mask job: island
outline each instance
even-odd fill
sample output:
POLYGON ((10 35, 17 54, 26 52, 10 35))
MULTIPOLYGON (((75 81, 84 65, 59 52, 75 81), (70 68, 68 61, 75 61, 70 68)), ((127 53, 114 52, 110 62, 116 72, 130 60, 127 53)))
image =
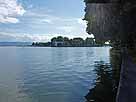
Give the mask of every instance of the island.
POLYGON ((50 42, 33 42, 32 45, 34 47, 96 47, 109 46, 110 45, 108 42, 108 44, 104 42, 100 41, 96 41, 95 38, 88 37, 84 40, 83 38, 79 37, 78 37, 71 39, 67 37, 57 36, 58 37, 53 37, 50 42))

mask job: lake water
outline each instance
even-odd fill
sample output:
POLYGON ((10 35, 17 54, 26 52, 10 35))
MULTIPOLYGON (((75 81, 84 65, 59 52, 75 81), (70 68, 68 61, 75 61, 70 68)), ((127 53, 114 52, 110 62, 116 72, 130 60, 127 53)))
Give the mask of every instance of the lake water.
POLYGON ((62 48, 39 48, 33 47, 35 48, 29 47, 0 47, 0 102, 57 102, 85 102, 85 100, 84 96, 88 93, 89 89, 94 87, 94 82, 96 78, 96 75, 94 71, 95 69, 95 62, 100 61, 102 61, 106 63, 109 63, 109 47, 94 47, 62 48))

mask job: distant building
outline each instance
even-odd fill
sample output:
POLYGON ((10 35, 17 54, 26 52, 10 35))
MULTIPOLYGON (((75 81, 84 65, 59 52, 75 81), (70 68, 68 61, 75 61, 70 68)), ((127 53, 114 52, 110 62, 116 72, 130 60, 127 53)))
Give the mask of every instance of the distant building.
POLYGON ((64 41, 53 41, 52 44, 52 46, 57 47, 65 46, 64 45, 64 41))

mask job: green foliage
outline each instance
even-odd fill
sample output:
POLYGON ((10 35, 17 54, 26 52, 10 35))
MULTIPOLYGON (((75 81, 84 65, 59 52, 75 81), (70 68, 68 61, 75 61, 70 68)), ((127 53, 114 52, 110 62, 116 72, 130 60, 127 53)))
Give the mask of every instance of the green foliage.
POLYGON ((58 41, 63 41, 64 40, 62 36, 59 36, 55 39, 58 41))
POLYGON ((68 37, 64 37, 64 41, 69 41, 69 38, 68 37))
POLYGON ((104 46, 105 44, 104 43, 102 44, 104 45, 95 43, 95 39, 93 38, 89 38, 87 37, 84 41, 84 39, 79 37, 71 39, 70 39, 67 37, 57 36, 59 37, 54 37, 50 40, 52 41, 50 42, 45 43, 41 42, 37 43, 39 42, 34 43, 33 41, 32 46, 48 46, 57 47, 55 46, 64 47, 87 47, 98 46, 104 46))
POLYGON ((55 37, 54 36, 51 40, 51 42, 56 41, 57 38, 55 37))
POLYGON ((84 40, 81 38, 73 38, 72 43, 74 46, 83 46, 84 40))
POLYGON ((84 43, 86 46, 90 46, 95 44, 95 42, 93 38, 89 38, 87 37, 84 42, 84 43))

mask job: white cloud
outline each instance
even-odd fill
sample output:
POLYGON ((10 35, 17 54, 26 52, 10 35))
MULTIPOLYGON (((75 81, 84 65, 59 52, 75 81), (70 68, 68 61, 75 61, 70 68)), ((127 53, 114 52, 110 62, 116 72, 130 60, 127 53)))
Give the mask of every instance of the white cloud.
POLYGON ((52 20, 50 19, 43 19, 42 22, 49 23, 49 24, 53 24, 52 20))
POLYGON ((52 14, 46 13, 42 13, 41 11, 39 12, 30 10, 26 12, 24 16, 28 19, 26 23, 27 24, 29 23, 30 25, 28 26, 31 26, 31 29, 35 29, 33 31, 36 29, 41 29, 38 31, 43 31, 42 29, 46 30, 46 32, 49 31, 47 32, 52 32, 52 28, 54 32, 55 30, 56 32, 57 33, 63 33, 67 34, 65 33, 69 34, 67 33, 71 34, 69 33, 74 34, 72 33, 77 34, 85 34, 86 32, 86 21, 82 20, 82 18, 78 17, 67 17, 57 16, 52 14))
POLYGON ((18 23, 20 21, 16 18, 11 17, 7 17, 3 18, 1 15, 0 18, 0 22, 2 23, 6 23, 4 22, 9 23, 18 23))
POLYGON ((61 30, 67 33, 70 33, 71 31, 71 33, 75 31, 73 30, 77 29, 73 26, 61 26, 56 28, 59 30, 61 30))
POLYGON ((51 38, 59 36, 67 37, 71 38, 80 37, 84 39, 86 39, 86 37, 95 37, 93 35, 83 34, 76 35, 64 34, 54 34, 56 33, 52 34, 20 34, 16 33, 4 32, 0 32, 0 41, 4 41, 4 42, 8 41, 15 42, 15 41, 20 42, 18 41, 25 42, 23 41, 28 42, 47 42, 51 40, 51 38))
POLYGON ((28 34, 14 34, 10 33, 0 32, 0 41, 23 41, 21 42, 26 41, 30 42, 35 41, 40 42, 41 41, 42 42, 46 42, 50 40, 50 37, 49 36, 34 34, 36 35, 28 34))
POLYGON ((78 18, 77 21, 78 23, 84 26, 88 25, 86 23, 86 21, 85 21, 80 18, 78 18))
POLYGON ((20 21, 15 17, 20 16, 21 16, 26 12, 22 6, 22 5, 17 2, 17 0, 0 0, 0 22, 3 23, 16 23, 20 21))
POLYGON ((94 34, 90 34, 92 35, 88 35, 90 36, 88 37, 95 38, 94 34))

